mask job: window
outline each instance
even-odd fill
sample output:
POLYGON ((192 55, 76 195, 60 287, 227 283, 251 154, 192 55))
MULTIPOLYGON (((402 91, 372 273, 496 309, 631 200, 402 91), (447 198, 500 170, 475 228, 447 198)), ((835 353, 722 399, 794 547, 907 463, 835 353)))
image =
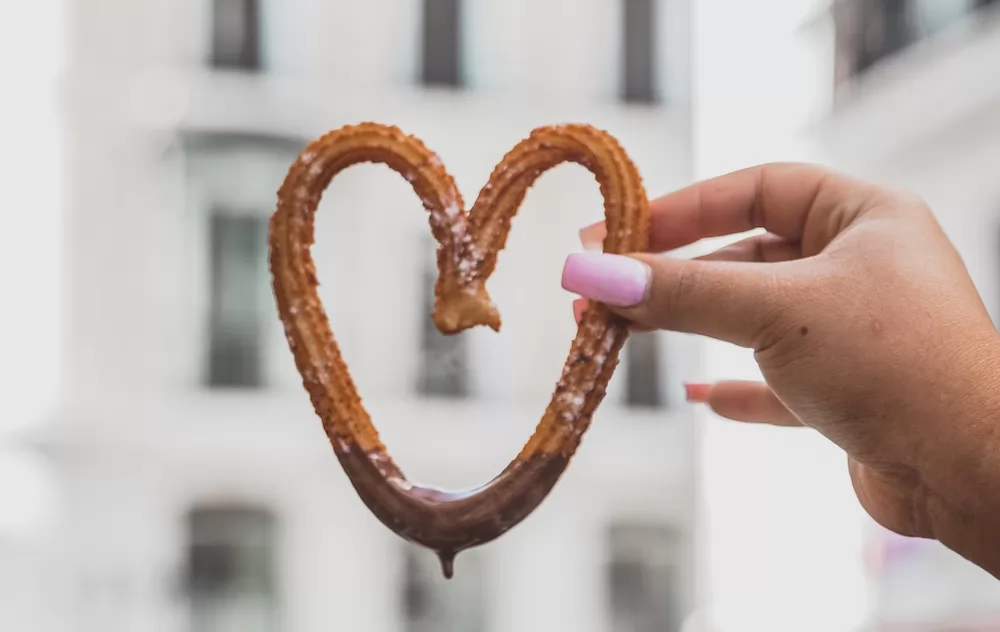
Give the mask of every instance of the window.
POLYGON ((839 0, 831 5, 836 34, 836 81, 838 85, 850 78, 863 73, 881 61, 965 18, 975 8, 990 4, 996 0, 839 0))
POLYGON ((426 550, 406 543, 404 550, 402 595, 403 620, 405 632, 484 632, 488 629, 482 558, 478 551, 466 551, 459 554, 456 559, 455 579, 447 580, 443 577, 440 565, 435 555, 426 550))
POLYGON ((862 72, 883 59, 897 52, 906 46, 911 38, 911 27, 908 0, 868 0, 864 2, 859 2, 861 32, 858 35, 859 45, 856 72, 862 72))
POLYGON ((610 632, 679 632, 684 616, 680 591, 685 579, 680 576, 679 560, 681 548, 679 535, 671 528, 662 526, 618 523, 611 526, 608 531, 607 591, 611 621, 610 632))
POLYGON ((873 48, 877 56, 885 56, 897 52, 911 43, 914 37, 914 21, 912 0, 881 0, 870 4, 872 11, 870 18, 876 25, 873 32, 869 34, 872 39, 873 48))
POLYGON ((424 84, 459 87, 463 84, 462 53, 461 0, 423 0, 423 21, 422 44, 423 55, 421 80, 424 84))
POLYGON ((421 395, 457 398, 465 397, 468 393, 468 356, 466 344, 467 339, 463 334, 445 335, 438 330, 432 318, 434 306, 434 287, 438 273, 435 255, 438 243, 428 236, 429 243, 421 254, 427 257, 421 270, 421 294, 422 308, 420 314, 422 319, 421 332, 421 356, 417 388, 421 395))
MULTIPOLYGON (((859 72, 860 42, 861 33, 863 29, 861 22, 861 12, 856 2, 842 0, 831 5, 831 13, 834 25, 835 37, 834 68, 834 83, 835 89, 848 82, 853 76, 859 72)), ((834 93, 835 100, 839 93, 834 93)))
POLYGON ((915 25, 911 13, 910 0, 842 0, 833 5, 838 51, 837 55, 839 67, 837 71, 838 81, 863 73, 883 59, 901 50, 913 42, 916 34, 915 25))
POLYGON ((852 77, 863 73, 884 59, 969 17, 971 12, 989 5, 996 4, 997 0, 838 0, 832 4, 832 14, 836 30, 837 86, 852 77))
POLYGON ((626 102, 655 103, 659 100, 656 77, 657 72, 656 59, 656 36, 657 30, 655 10, 656 0, 623 0, 622 61, 623 65, 622 74, 621 98, 626 102))
POLYGON ((274 551, 275 527, 273 516, 268 511, 246 508, 199 508, 188 513, 187 592, 190 602, 191 632, 275 632, 279 629, 274 551))
POLYGON ((656 332, 631 333, 625 348, 626 384, 626 405, 637 407, 660 408, 665 405, 660 368, 660 339, 656 332))
POLYGON ((930 36, 965 17, 973 7, 972 0, 910 0, 912 16, 914 27, 919 36, 930 36))
POLYGON ((254 388, 262 385, 263 312, 262 301, 267 292, 266 263, 266 220, 259 217, 216 212, 210 216, 210 293, 209 351, 207 375, 208 386, 254 388))
POLYGON ((258 0, 212 0, 212 43, 211 62, 214 67, 255 71, 260 69, 260 9, 258 0))

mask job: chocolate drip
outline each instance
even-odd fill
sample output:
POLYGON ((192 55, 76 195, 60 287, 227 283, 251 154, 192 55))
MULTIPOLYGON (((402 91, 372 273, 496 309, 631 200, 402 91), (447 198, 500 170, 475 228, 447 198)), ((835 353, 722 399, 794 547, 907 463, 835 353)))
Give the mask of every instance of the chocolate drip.
POLYGON ((460 552, 495 540, 522 521, 539 506, 553 488, 568 465, 569 459, 561 455, 542 453, 516 459, 499 475, 485 486, 462 492, 451 492, 407 483, 397 468, 380 454, 369 456, 348 441, 336 445, 338 458, 363 502, 381 522, 402 538, 433 551, 440 558, 443 575, 450 580, 453 576, 454 560, 460 552))
POLYGON ((443 576, 447 579, 452 579, 454 574, 454 562, 456 555, 453 551, 438 551, 437 554, 441 564, 443 576))

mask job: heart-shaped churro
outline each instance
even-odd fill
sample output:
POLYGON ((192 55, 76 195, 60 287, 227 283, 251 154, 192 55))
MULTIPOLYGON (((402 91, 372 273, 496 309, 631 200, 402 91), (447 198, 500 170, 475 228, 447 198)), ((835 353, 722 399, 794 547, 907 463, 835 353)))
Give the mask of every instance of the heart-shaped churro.
POLYGON ((592 304, 583 315, 555 392, 537 428, 520 453, 498 476, 484 486, 465 493, 452 493, 410 484, 388 453, 361 400, 335 340, 317 292, 318 282, 310 248, 314 240, 314 219, 319 200, 333 177, 352 164, 384 163, 408 180, 430 214, 430 227, 438 243, 434 319, 439 331, 450 335, 482 324, 499 332, 501 319, 484 286, 495 268, 498 252, 504 248, 512 221, 529 188, 544 171, 564 162, 578 163, 595 174, 604 198, 607 229, 604 250, 613 253, 645 251, 648 243, 649 208, 639 172, 613 136, 584 124, 539 127, 510 151, 496 167, 468 213, 456 185, 435 154, 419 140, 392 127, 367 122, 335 130, 312 142, 292 165, 278 195, 278 204, 270 225, 270 263, 277 306, 298 371, 337 456, 360 497, 380 521, 403 538, 438 552, 445 576, 451 578, 456 553, 497 538, 528 516, 546 497, 567 466, 605 393, 628 335, 627 324, 598 304, 592 304))

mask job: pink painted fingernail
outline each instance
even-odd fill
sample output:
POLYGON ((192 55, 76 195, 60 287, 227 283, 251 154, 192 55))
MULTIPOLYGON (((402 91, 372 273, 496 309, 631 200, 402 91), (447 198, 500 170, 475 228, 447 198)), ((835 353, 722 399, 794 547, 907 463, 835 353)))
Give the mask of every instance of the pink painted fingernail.
POLYGON ((573 301, 573 309, 575 321, 579 324, 582 319, 583 313, 587 308, 589 303, 588 299, 584 298, 578 298, 573 301))
POLYGON ((579 233, 579 237, 584 250, 589 251, 594 251, 599 252, 603 250, 603 243, 606 236, 606 223, 602 221, 583 228, 579 233))
POLYGON ((707 403, 710 395, 711 388, 711 384, 695 383, 685 383, 685 388, 687 401, 694 403, 707 403))
POLYGON ((562 276, 562 287, 566 290, 597 301, 620 307, 632 307, 644 301, 651 280, 651 270, 648 265, 636 259, 622 255, 599 253, 575 253, 568 256, 564 265, 562 276))

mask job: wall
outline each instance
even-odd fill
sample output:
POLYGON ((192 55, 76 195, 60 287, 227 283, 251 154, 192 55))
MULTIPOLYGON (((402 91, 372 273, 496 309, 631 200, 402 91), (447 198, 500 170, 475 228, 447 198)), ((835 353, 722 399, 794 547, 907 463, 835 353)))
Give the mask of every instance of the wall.
MULTIPOLYGON (((214 394, 201 387, 207 303, 207 210, 217 202, 266 217, 296 148, 329 129, 366 118, 396 123, 437 150, 470 201, 504 152, 537 125, 572 120, 591 122, 614 133, 633 156, 651 194, 679 187, 690 179, 685 3, 667 2, 662 17, 671 98, 667 108, 625 107, 615 102, 614 27, 606 2, 509 2, 502 13, 483 2, 467 13, 472 71, 467 91, 424 90, 412 84, 417 2, 265 2, 265 75, 246 76, 208 71, 203 64, 208 25, 204 2, 107 1, 75 8, 71 22, 72 61, 64 91, 68 136, 65 381, 57 410, 34 436, 56 469, 62 503, 57 537, 47 542, 59 630, 185 630, 186 607, 177 590, 186 538, 181 517, 194 502, 263 501, 280 516, 280 584, 286 630, 398 629, 399 542, 364 509, 342 475, 301 387, 276 318, 269 320, 268 390, 214 394), (221 135, 278 139, 277 143, 228 155, 211 138, 221 135)), ((476 485, 496 473, 523 443, 548 399, 574 332, 568 295, 556 289, 564 254, 579 248, 575 230, 601 217, 601 201, 592 176, 569 165, 544 176, 530 193, 489 287, 504 316, 504 335, 471 332, 475 399, 463 402, 430 401, 412 393, 419 357, 420 294, 416 280, 427 219, 404 182, 384 169, 358 166, 336 180, 321 203, 315 251, 324 299, 352 372, 388 446, 413 477, 448 486, 476 485)), ((690 537, 693 499, 692 419, 681 409, 642 413, 623 407, 620 375, 572 467, 543 508, 512 533, 485 550, 493 629, 607 629, 604 578, 606 525, 618 517, 672 523, 690 537)), ((665 386, 678 403, 681 378, 699 365, 700 345, 685 336, 666 336, 665 386)), ((680 563, 685 578, 694 572, 686 556, 680 563)))

